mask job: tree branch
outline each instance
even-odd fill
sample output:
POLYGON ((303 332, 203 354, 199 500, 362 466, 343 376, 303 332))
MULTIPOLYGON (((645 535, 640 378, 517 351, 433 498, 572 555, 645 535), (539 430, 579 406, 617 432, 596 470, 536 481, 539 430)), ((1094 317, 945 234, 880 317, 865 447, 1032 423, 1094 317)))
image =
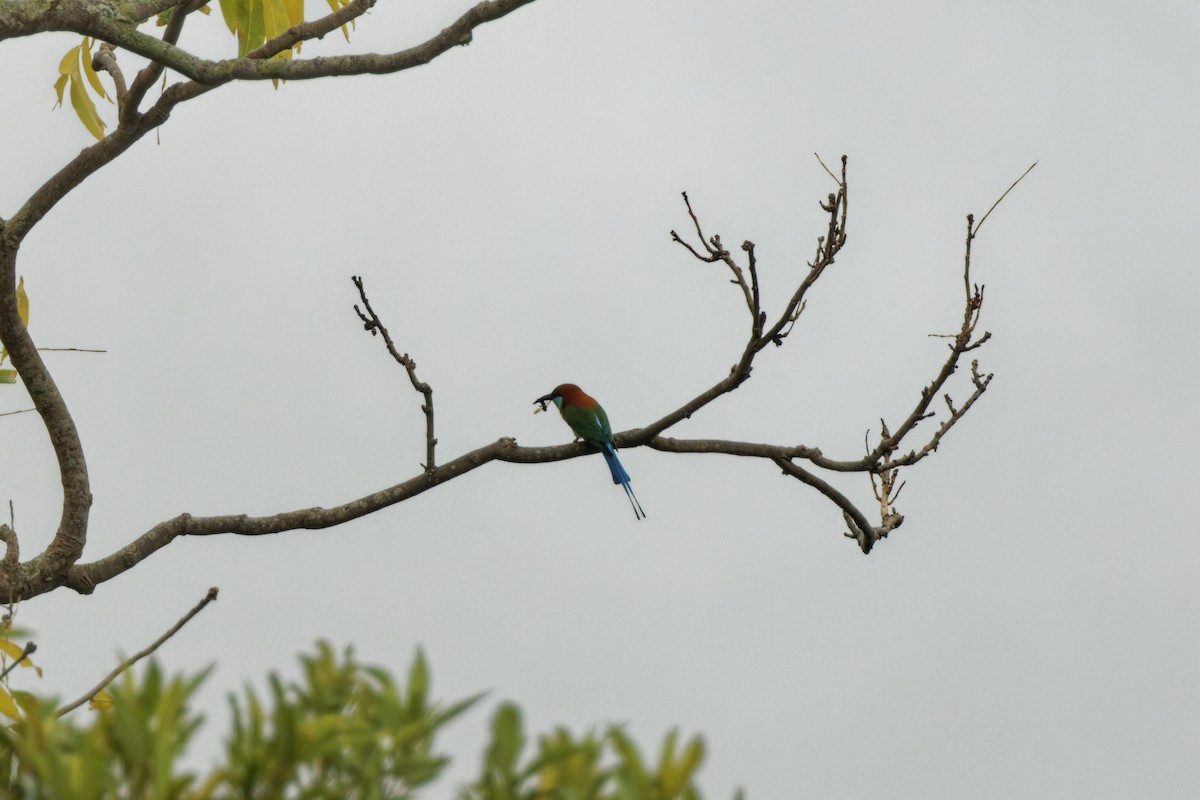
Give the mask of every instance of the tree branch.
POLYGON ((416 362, 406 353, 402 354, 397 350, 389 333, 372 307, 366 295, 362 279, 359 275, 351 278, 359 292, 366 314, 357 305, 353 307, 364 324, 364 329, 370 332, 373 336, 380 332, 389 352, 397 363, 405 368, 413 388, 424 396, 424 400, 421 409, 426 419, 426 460, 423 466, 427 472, 436 467, 435 448, 437 441, 434 431, 433 391, 429 384, 418 380, 416 373, 416 362))
MULTIPOLYGON (((44 552, 34 560, 33 569, 22 571, 22 575, 8 574, 0 582, 0 586, 26 583, 26 577, 35 573, 49 587, 59 584, 67 569, 81 557, 86 538, 87 524, 92 498, 84 453, 77 429, 65 402, 44 363, 17 309, 16 292, 16 247, 7 240, 11 224, 0 237, 0 342, 7 349, 12 362, 44 424, 58 463, 63 495, 62 510, 57 531, 44 552)), ((6 593, 9 601, 34 595, 10 592, 6 593)))
MULTIPOLYGON (((117 0, 59 0, 49 4, 0 0, 0 39, 54 30, 78 32, 146 56, 158 64, 143 70, 126 93, 120 122, 105 138, 84 149, 37 189, 10 219, 0 221, 0 337, 45 426, 57 458, 63 490, 62 514, 57 532, 44 552, 9 575, 0 576, 0 597, 23 600, 68 584, 89 592, 94 575, 123 572, 109 561, 101 571, 75 568, 85 546, 91 492, 83 449, 71 414, 16 310, 16 257, 25 236, 65 195, 168 119, 175 106, 237 78, 308 78, 369 72, 394 72, 425 64, 457 45, 468 43, 475 27, 506 15, 533 0, 495 0, 476 4, 440 33, 420 45, 387 56, 369 55, 310 60, 297 70, 285 66, 297 62, 268 58, 306 38, 321 36, 367 10, 375 0, 359 0, 320 19, 299 24, 240 59, 216 63, 196 58, 173 45, 185 16, 199 4, 194 0, 183 2, 121 2, 117 0), (144 113, 136 113, 140 97, 163 66, 203 80, 175 83, 144 113), (162 40, 136 30, 136 26, 155 12, 176 7, 162 40)), ((99 61, 120 86, 111 48, 99 61)), ((162 546, 158 535, 144 535, 134 551, 162 546)))
POLYGON ((0 563, 0 568, 5 573, 10 574, 14 573, 17 568, 19 561, 19 545, 17 536, 13 528, 6 524, 0 524, 0 542, 4 543, 6 547, 5 555, 0 563))
MULTIPOLYGON (((749 377, 753 358, 770 343, 780 344, 804 304, 807 291, 834 260, 846 240, 846 158, 838 190, 822 206, 829 216, 825 235, 819 238, 816 254, 807 273, 772 327, 755 326, 739 361, 722 381, 648 426, 615 434, 617 447, 646 446, 669 453, 719 453, 770 460, 785 473, 814 488, 842 511, 849 533, 865 554, 905 520, 892 505, 904 483, 898 483, 898 467, 911 465, 935 450, 942 438, 982 394, 992 376, 982 376, 973 362, 972 373, 975 391, 960 408, 948 401, 949 416, 921 451, 896 459, 890 457, 900 442, 919 420, 928 417, 929 386, 903 428, 892 434, 882 423, 880 444, 857 461, 832 459, 815 447, 715 440, 691 440, 660 436, 660 432, 737 387, 749 377), (798 459, 829 471, 867 473, 880 506, 880 525, 872 525, 850 499, 819 476, 794 462, 798 459), (882 489, 875 483, 874 476, 881 476, 882 489)), ((382 333, 390 354, 408 371, 411 384, 427 398, 427 463, 422 473, 403 482, 331 508, 305 508, 267 516, 234 515, 199 517, 183 514, 154 526, 117 552, 95 562, 73 566, 63 584, 81 593, 90 593, 96 586, 133 567, 178 537, 229 534, 251 536, 275 534, 293 530, 329 528, 395 505, 494 461, 517 463, 542 463, 596 454, 595 448, 579 442, 550 447, 519 447, 512 438, 503 438, 438 466, 433 460, 432 394, 417 378, 411 358, 399 352, 369 302, 361 278, 353 278, 364 307, 355 309, 367 330, 382 333)), ((944 365, 932 385, 940 387, 952 372, 958 356, 985 339, 970 343, 982 301, 982 289, 968 291, 963 327, 955 337, 951 358, 944 365)), ((707 240, 715 254, 720 252, 718 236, 707 240)), ((757 285, 756 271, 747 286, 757 285)), ((754 245, 743 247, 749 258, 754 245)), ((965 270, 969 270, 969 239, 965 270)), ((46 590, 28 587, 35 594, 46 590)), ((708 263, 724 260, 718 255, 708 263)))
MULTIPOLYGON (((127 102, 123 103, 118 102, 119 112, 119 124, 128 124, 136 120, 139 108, 146 93, 160 77, 164 69, 163 64, 153 60, 138 73, 128 92, 127 102)), ((170 45, 176 45, 187 16, 204 5, 204 0, 184 0, 184 2, 173 3, 174 7, 162 38, 163 42, 170 45)))
POLYGON ((147 647, 122 662, 89 691, 74 701, 58 709, 55 713, 56 717, 61 717, 91 700, 126 670, 138 661, 151 654, 176 633, 210 603, 216 600, 219 592, 218 587, 211 587, 204 598, 160 637, 147 647))
POLYGON ((834 261, 846 240, 847 207, 846 156, 842 156, 842 176, 837 194, 829 194, 829 203, 820 205, 828 213, 827 234, 818 238, 817 254, 809 265, 809 270, 773 325, 764 331, 766 315, 760 307, 753 242, 745 241, 742 247, 749 260, 753 285, 746 283, 742 269, 723 247, 719 235, 714 235, 705 241, 700 224, 684 192, 684 200, 701 242, 711 256, 707 259, 685 242, 675 231, 670 231, 673 239, 702 261, 712 263, 719 260, 726 264, 734 274, 734 282, 741 287, 752 317, 751 332, 740 359, 731 369, 728 376, 682 406, 642 429, 629 433, 629 445, 645 444, 681 420, 686 419, 717 398, 734 390, 750 377, 755 356, 769 344, 781 345, 802 310, 807 291, 834 261))
MULTIPOLYGON (((258 50, 239 58, 214 61, 197 57, 170 42, 137 30, 146 17, 138 17, 150 4, 134 4, 124 7, 113 0, 63 0, 45 5, 23 3, 18 0, 0 0, 0 39, 55 30, 72 31, 104 41, 144 57, 204 85, 215 86, 234 80, 305 80, 323 77, 391 73, 426 64, 450 49, 471 43, 475 27, 501 18, 534 0, 482 0, 444 29, 420 45, 387 54, 372 53, 305 59, 267 59, 258 50), (108 6, 104 14, 99 6, 108 6)), ((300 23, 258 49, 278 53, 298 41, 323 35, 375 5, 376 0, 355 0, 351 4, 312 23, 300 23)), ((164 3, 152 7, 188 7, 181 3, 164 3)))

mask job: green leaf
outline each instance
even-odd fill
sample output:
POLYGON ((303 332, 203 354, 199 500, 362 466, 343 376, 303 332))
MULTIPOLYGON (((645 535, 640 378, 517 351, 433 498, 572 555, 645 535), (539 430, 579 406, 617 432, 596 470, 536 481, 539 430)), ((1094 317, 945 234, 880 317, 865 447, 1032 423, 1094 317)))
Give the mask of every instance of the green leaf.
POLYGON ((24 286, 23 275, 19 279, 16 291, 16 299, 18 314, 27 328, 28 325, 29 315, 29 301, 24 286))
POLYGON ((619 728, 614 727, 609 730, 609 737, 622 762, 620 766, 629 779, 641 791, 648 792, 651 783, 641 756, 636 746, 619 728))
POLYGON ((0 687, 0 712, 12 719, 17 720, 21 719, 20 713, 12 696, 4 687, 0 687))
POLYGON ((82 60, 83 72, 89 84, 94 92, 101 97, 112 102, 102 85, 99 79, 98 75, 93 67, 93 59, 91 56, 91 46, 92 40, 85 36, 82 48, 83 57, 82 60))
POLYGON ((104 137, 103 131, 105 124, 100 118, 92 101, 84 85, 84 79, 81 69, 81 61, 86 60, 90 62, 89 39, 85 36, 82 44, 70 49, 60 61, 59 68, 60 77, 56 81, 54 85, 58 99, 58 105, 62 105, 64 86, 68 91, 72 105, 82 123, 98 140, 104 137))
MULTIPOLYGON (((16 292, 16 302, 18 314, 25 326, 28 327, 29 311, 29 303, 27 295, 24 288, 23 276, 20 276, 16 292)), ((4 363, 8 355, 6 348, 0 347, 0 364, 4 363)), ((16 374, 13 372, 11 380, 6 380, 0 376, 0 383, 15 383, 16 374)), ((11 371, 2 371, 6 373, 11 371)))
POLYGON ((672 730, 664 743, 663 758, 660 765, 660 777, 664 798, 670 800, 684 796, 693 775, 703 759, 704 751, 703 740, 699 737, 693 738, 678 759, 673 756, 676 742, 675 730, 672 730))
POLYGON ((88 707, 92 710, 99 710, 111 708, 113 704, 112 698, 106 689, 102 689, 89 700, 88 707))
POLYGON ((0 369, 0 384, 16 384, 17 375, 16 371, 12 369, 0 369))
POLYGON ((409 671, 407 687, 407 702, 413 712, 418 714, 422 713, 426 705, 429 682, 428 667, 422 650, 418 649, 409 671))
POLYGON ((15 643, 6 639, 0 639, 0 651, 14 659, 20 658, 24 652, 24 648, 15 644, 15 643))
POLYGON ((507 775, 513 772, 525 742, 521 712, 518 707, 510 703, 504 703, 499 706, 492 720, 492 741, 487 754, 487 763, 490 768, 498 770, 507 775))

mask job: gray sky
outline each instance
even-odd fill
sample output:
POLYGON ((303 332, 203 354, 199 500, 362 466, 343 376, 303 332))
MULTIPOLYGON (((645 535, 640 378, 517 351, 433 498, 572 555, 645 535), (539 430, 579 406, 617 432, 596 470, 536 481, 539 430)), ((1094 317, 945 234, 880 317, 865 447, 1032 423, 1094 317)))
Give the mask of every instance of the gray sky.
MULTIPOLYGON (((43 690, 76 696, 112 667, 114 650, 140 649, 216 584, 221 598, 160 652, 172 669, 220 662, 202 697, 214 720, 201 748, 216 751, 227 692, 275 667, 293 675, 294 655, 320 637, 354 645, 363 660, 402 669, 422 644, 444 699, 492 688, 489 701, 446 736, 460 778, 474 770, 492 704, 517 699, 534 728, 625 721, 650 750, 669 726, 705 733, 711 751, 700 782, 715 799, 744 784, 751 797, 1187 798, 1200 794, 1200 694, 1194 456, 1196 445, 1195 247, 1200 13, 1194 3, 834 4, 541 1, 479 31, 474 42, 419 70, 394 76, 226 88, 177 109, 157 144, 147 139, 71 194, 27 239, 22 262, 38 344, 107 347, 109 354, 47 356, 81 429, 95 492, 88 560, 102 556, 176 513, 264 513, 340 502, 414 476, 423 457, 423 418, 404 374, 357 322, 350 274, 363 274, 376 309, 434 387, 442 461, 505 435, 529 445, 567 442, 570 431, 554 416, 530 415, 532 399, 569 380, 600 398, 618 430, 646 424, 725 376, 743 344, 745 307, 722 271, 696 262, 668 238, 689 224, 678 193, 687 189, 708 232, 757 243, 767 308, 778 309, 810 258, 830 181, 811 154, 850 156, 850 240, 785 347, 763 352, 750 383, 675 429, 675 434, 810 444, 839 457, 857 457, 866 431, 903 417, 944 357, 940 334, 959 324, 964 215, 983 212, 1033 160, 1041 164, 989 219, 976 243, 975 280, 988 285, 982 324, 994 337, 977 355, 994 384, 934 456, 905 474, 904 525, 866 558, 842 535, 840 514, 815 493, 763 463, 632 450, 621 456, 650 518, 638 523, 598 457, 533 466, 495 464, 366 520, 323 532, 181 540, 87 598, 60 591, 21 606, 20 620, 38 631, 43 690)), ((68 110, 50 111, 58 59, 78 38, 62 34, 1 45, 0 214, 5 216, 91 138, 68 110)), ((58 518, 57 473, 37 418, 4 417, 0 481, 29 555, 49 540, 58 518)), ((426 39, 468 4, 381 4, 353 33, 353 49, 381 51, 426 39)), ((218 17, 192 20, 183 45, 224 57, 231 43, 218 17)), ((870 485, 857 478, 835 482, 869 508, 870 485)), ((23 407, 21 389, 6 388, 0 410, 23 407)), ((334 36, 304 54, 346 50, 334 36)))

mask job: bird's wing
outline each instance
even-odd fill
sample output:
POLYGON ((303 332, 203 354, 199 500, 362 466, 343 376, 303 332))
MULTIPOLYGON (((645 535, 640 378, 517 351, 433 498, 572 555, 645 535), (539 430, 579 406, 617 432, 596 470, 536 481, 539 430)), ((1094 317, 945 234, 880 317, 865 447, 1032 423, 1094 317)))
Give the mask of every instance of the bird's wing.
POLYGON ((565 406, 562 410, 562 415, 577 436, 586 441, 597 442, 601 443, 611 441, 612 437, 611 429, 603 409, 598 406, 591 408, 583 408, 576 406, 565 406))

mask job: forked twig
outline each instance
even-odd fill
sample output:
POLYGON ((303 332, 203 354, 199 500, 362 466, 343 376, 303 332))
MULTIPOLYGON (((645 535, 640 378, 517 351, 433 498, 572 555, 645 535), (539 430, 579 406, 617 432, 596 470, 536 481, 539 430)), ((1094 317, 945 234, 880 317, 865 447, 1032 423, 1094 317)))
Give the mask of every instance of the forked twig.
POLYGON ((431 472, 436 468, 435 449, 437 442, 434 425, 433 390, 429 384, 418 379, 415 360, 407 353, 401 354, 397 349, 388 331, 372 307, 366 295, 361 276, 352 276, 352 280, 358 289, 366 313, 355 304, 354 309, 362 321, 365 329, 373 335, 377 333, 381 334, 388 350, 396 362, 405 368, 413 388, 424 396, 421 409, 426 418, 426 460, 423 466, 427 473, 431 472))

